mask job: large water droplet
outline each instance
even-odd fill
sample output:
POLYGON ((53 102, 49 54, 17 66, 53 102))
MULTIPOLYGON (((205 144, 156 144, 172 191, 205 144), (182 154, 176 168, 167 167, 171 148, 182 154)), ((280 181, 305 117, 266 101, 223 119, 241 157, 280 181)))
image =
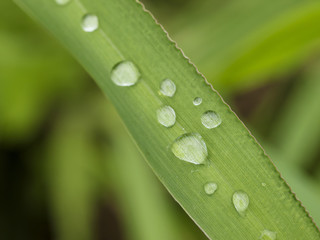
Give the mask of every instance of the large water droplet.
POLYGON ((276 240, 276 232, 273 232, 269 230, 263 230, 259 239, 268 240, 276 240))
POLYGON ((99 25, 99 21, 97 16, 93 14, 87 14, 83 16, 81 25, 83 30, 86 32, 92 32, 98 29, 99 25))
POLYGON ((130 61, 122 61, 114 66, 111 72, 111 79, 116 85, 121 86, 131 86, 135 84, 139 79, 141 75, 138 69, 135 65, 135 64, 130 61))
POLYGON ((64 5, 68 4, 71 0, 55 0, 55 2, 59 5, 64 5))
POLYGON ((201 117, 201 121, 204 126, 209 129, 215 128, 219 126, 220 125, 222 121, 218 113, 217 113, 213 111, 208 111, 204 113, 203 114, 201 117))
POLYGON ((198 97, 197 97, 193 100, 193 104, 196 106, 200 105, 202 102, 202 98, 198 97))
POLYGON ((173 97, 176 91, 176 87, 175 83, 171 80, 170 79, 167 79, 163 80, 160 86, 160 92, 164 95, 169 97, 173 97))
POLYGON ((164 106, 157 110, 157 118, 160 124, 161 124, 166 127, 172 127, 175 123, 176 119, 176 115, 174 109, 169 106, 164 106))
POLYGON ((204 190, 207 195, 210 195, 214 194, 217 189, 217 184, 213 182, 209 182, 204 185, 204 190))
POLYGON ((249 198, 247 194, 243 191, 236 191, 233 195, 233 203, 235 208, 238 212, 241 215, 245 215, 245 212, 249 205, 249 198))
POLYGON ((186 133, 177 138, 172 145, 171 149, 174 155, 181 160, 189 162, 195 164, 203 164, 205 161, 208 155, 206 144, 200 134, 196 133, 186 133))

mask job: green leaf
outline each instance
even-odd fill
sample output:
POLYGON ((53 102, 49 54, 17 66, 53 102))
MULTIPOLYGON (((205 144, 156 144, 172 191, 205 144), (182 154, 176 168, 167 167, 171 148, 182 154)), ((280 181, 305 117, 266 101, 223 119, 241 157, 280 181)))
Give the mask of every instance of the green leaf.
POLYGON ((274 76, 285 74, 302 64, 315 53, 319 51, 320 37, 319 32, 315 30, 319 24, 320 18, 320 6, 318 1, 310 0, 301 1, 291 0, 270 1, 266 0, 232 0, 228 1, 211 1, 191 2, 190 6, 179 16, 166 23, 174 38, 205 74, 210 82, 214 82, 216 88, 226 94, 236 90, 243 90, 274 79, 274 76))
POLYGON ((61 240, 76 239, 93 239, 93 228, 95 213, 94 203, 96 202, 97 196, 96 191, 97 187, 93 177, 92 168, 98 168, 97 160, 97 154, 90 138, 90 133, 85 123, 89 120, 85 118, 79 118, 79 114, 69 113, 67 117, 60 119, 46 149, 46 161, 48 189, 50 216, 52 216, 52 224, 55 230, 56 237, 61 240))
MULTIPOLYGON (((205 236, 200 232, 201 236, 195 236, 196 230, 190 226, 181 228, 181 216, 177 215, 171 200, 166 195, 159 186, 159 182, 145 163, 141 155, 126 132, 113 108, 108 104, 106 108, 106 100, 95 102, 96 106, 107 109, 106 113, 102 116, 107 117, 109 122, 103 121, 103 125, 107 125, 108 132, 111 136, 113 149, 112 154, 113 156, 106 161, 106 173, 111 179, 113 192, 115 193, 125 227, 127 239, 138 240, 186 239, 205 239, 205 236), (124 146, 127 151, 122 151, 124 146), (116 116, 111 118, 109 116, 116 116)), ((110 149, 103 148, 104 153, 103 156, 110 155, 110 149)))
MULTIPOLYGON (((275 232, 278 239, 319 239, 319 232, 272 164, 260 146, 237 117, 199 73, 168 38, 161 27, 155 23, 150 14, 143 10, 139 3, 127 0, 81 0, 73 0, 65 6, 59 6, 53 1, 31 0, 15 0, 21 7, 50 30, 71 52, 90 74, 115 106, 125 124, 151 167, 172 195, 205 233, 211 239, 258 239, 265 230, 275 232), (183 146, 179 149, 186 149, 183 162, 171 152, 171 147, 175 140, 185 134, 189 136, 197 136, 198 144, 194 141, 195 150, 199 153, 199 144, 204 150, 201 138, 206 144, 208 156, 203 164, 196 165, 185 161, 198 157, 191 149, 183 146), (110 76, 113 69, 118 69, 121 61, 132 61, 142 76, 134 86, 119 86, 112 81, 110 76), (176 122, 171 128, 166 128, 157 121, 157 110, 164 105, 169 105, 175 110, 176 122), (208 129, 201 124, 201 115, 210 110, 216 112, 223 121, 217 128, 208 129), (91 33, 82 30, 81 23, 85 14, 95 14, 99 20, 99 28, 91 33), (173 98, 159 94, 160 83, 169 77, 176 85, 177 89, 173 98), (213 195, 206 195, 203 185, 208 182, 215 182, 219 187, 213 195), (201 105, 195 107, 192 102, 195 97, 201 97, 203 101, 201 105), (232 201, 233 194, 239 190, 237 201, 238 213, 232 201), (249 207, 245 210, 246 203, 246 194, 249 198, 249 207)), ((132 85, 137 75, 125 67, 117 75, 125 74, 130 77, 132 85)), ((186 140, 178 143, 185 144, 186 140)))
POLYGON ((315 26, 320 25, 320 4, 318 2, 311 4, 306 3, 290 11, 283 16, 273 21, 265 27, 264 31, 257 36, 252 36, 253 39, 249 39, 246 44, 240 52, 233 60, 217 77, 222 82, 227 85, 232 85, 233 88, 244 88, 256 83, 252 80, 258 79, 269 78, 274 74, 278 73, 282 74, 305 61, 313 52, 318 50, 320 45, 320 36, 319 32, 315 31, 315 26))
POLYGON ((317 144, 320 140, 320 126, 319 122, 320 116, 320 110, 319 106, 320 98, 320 80, 319 82, 320 73, 319 68, 320 64, 316 63, 315 65, 307 70, 306 76, 299 81, 295 86, 292 92, 287 100, 283 110, 279 116, 277 123, 274 128, 272 133, 272 137, 278 149, 281 149, 281 156, 278 156, 278 161, 287 161, 292 165, 300 167, 303 165, 305 166, 309 164, 305 159, 312 159, 317 154, 318 146, 317 144))

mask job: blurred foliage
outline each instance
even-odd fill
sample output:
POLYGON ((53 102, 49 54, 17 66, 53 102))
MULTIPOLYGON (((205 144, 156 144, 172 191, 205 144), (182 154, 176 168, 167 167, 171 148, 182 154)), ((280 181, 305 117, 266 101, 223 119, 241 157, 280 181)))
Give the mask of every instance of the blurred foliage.
MULTIPOLYGON (((123 128, 117 115, 90 78, 58 43, 24 14, 9 0, 0 1, 0 201, 0 239, 206 239, 203 235, 165 191, 143 161, 141 156, 123 128)), ((320 142, 320 109, 318 105, 320 96, 319 46, 320 34, 317 30, 320 20, 320 6, 317 1, 277 0, 230 0, 172 1, 146 0, 145 4, 165 27, 173 38, 223 96, 259 139, 293 190, 302 201, 316 222, 320 225, 320 158, 319 146, 320 142)))

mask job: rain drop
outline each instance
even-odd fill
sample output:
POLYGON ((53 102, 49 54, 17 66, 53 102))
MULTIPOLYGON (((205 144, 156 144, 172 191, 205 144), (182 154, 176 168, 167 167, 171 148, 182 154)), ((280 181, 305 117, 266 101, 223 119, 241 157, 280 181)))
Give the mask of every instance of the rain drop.
POLYGON ((204 113, 203 114, 201 117, 201 121, 204 126, 209 129, 215 128, 219 126, 222 122, 221 118, 220 118, 219 114, 213 111, 208 111, 204 113))
POLYGON ((276 240, 276 232, 273 232, 269 230, 263 230, 259 239, 266 240, 276 240))
POLYGON ((116 85, 121 86, 131 86, 137 83, 141 75, 138 69, 135 65, 135 64, 130 61, 122 61, 114 66, 111 72, 111 79, 116 85))
POLYGON ((263 182, 260 184, 264 187, 266 187, 267 184, 263 182))
POLYGON ((98 29, 99 25, 99 21, 97 16, 93 14, 87 14, 83 16, 81 25, 83 30, 83 31, 88 32, 92 32, 98 29))
POLYGON ((200 105, 202 102, 202 98, 198 97, 197 97, 193 100, 193 104, 196 106, 200 105))
POLYGON ((65 5, 69 3, 71 1, 69 0, 55 0, 55 2, 59 5, 65 5))
POLYGON ((176 120, 176 116, 175 112, 173 108, 169 106, 164 106, 157 110, 157 116, 158 122, 162 125, 166 127, 171 127, 175 124, 176 120))
POLYGON ((160 86, 160 92, 164 95, 169 97, 173 97, 176 91, 176 87, 175 83, 171 80, 170 79, 167 79, 163 80, 160 86))
POLYGON ((204 190, 207 195, 213 195, 217 189, 217 184, 213 182, 209 182, 204 185, 204 190))
POLYGON ((243 191, 236 191, 233 195, 233 196, 232 200, 235 208, 240 215, 245 215, 245 211, 246 211, 249 205, 249 198, 247 194, 243 191))
POLYGON ((205 142, 199 133, 187 133, 178 137, 173 143, 171 147, 171 149, 174 155, 181 160, 191 163, 196 164, 203 164, 205 161, 208 155, 207 147, 205 142))

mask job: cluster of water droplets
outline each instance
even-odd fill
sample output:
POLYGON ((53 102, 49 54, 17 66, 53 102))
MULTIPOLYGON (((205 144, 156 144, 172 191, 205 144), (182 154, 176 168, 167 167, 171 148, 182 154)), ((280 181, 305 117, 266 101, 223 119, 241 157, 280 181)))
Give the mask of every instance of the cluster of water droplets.
MULTIPOLYGON (((171 145, 171 152, 180 160, 194 164, 205 164, 208 154, 207 146, 202 136, 196 132, 192 132, 183 134, 177 137, 171 145)), ((111 71, 111 80, 115 85, 123 87, 129 87, 135 85, 141 77, 141 74, 137 66, 133 62, 125 60, 115 64, 111 71)), ((160 124, 167 128, 174 126, 176 119, 176 115, 175 111, 171 106, 165 105, 156 110, 157 119, 160 124)), ((247 193, 241 190, 234 192, 232 198, 232 202, 236 211, 242 216, 244 217, 249 206, 249 197, 247 193)), ((216 112, 212 110, 207 110, 201 115, 200 120, 203 126, 208 129, 213 129, 218 127, 222 122, 220 115, 216 112)), ((81 20, 81 27, 84 32, 95 32, 99 27, 99 20, 97 16, 89 13, 84 15, 81 20)), ((171 98, 175 95, 177 89, 175 84, 172 80, 167 78, 161 82, 159 91, 163 96, 171 98)), ((209 196, 213 195, 217 191, 218 187, 217 183, 213 182, 208 182, 203 185, 204 192, 209 196)), ((266 229, 261 232, 260 239, 269 240, 276 240, 276 233, 266 229)), ((201 97, 195 97, 192 102, 194 106, 198 106, 202 104, 203 101, 201 97)), ((61 5, 66 5, 72 0, 55 0, 56 4, 61 5)), ((267 183, 261 183, 264 188, 267 183)))

